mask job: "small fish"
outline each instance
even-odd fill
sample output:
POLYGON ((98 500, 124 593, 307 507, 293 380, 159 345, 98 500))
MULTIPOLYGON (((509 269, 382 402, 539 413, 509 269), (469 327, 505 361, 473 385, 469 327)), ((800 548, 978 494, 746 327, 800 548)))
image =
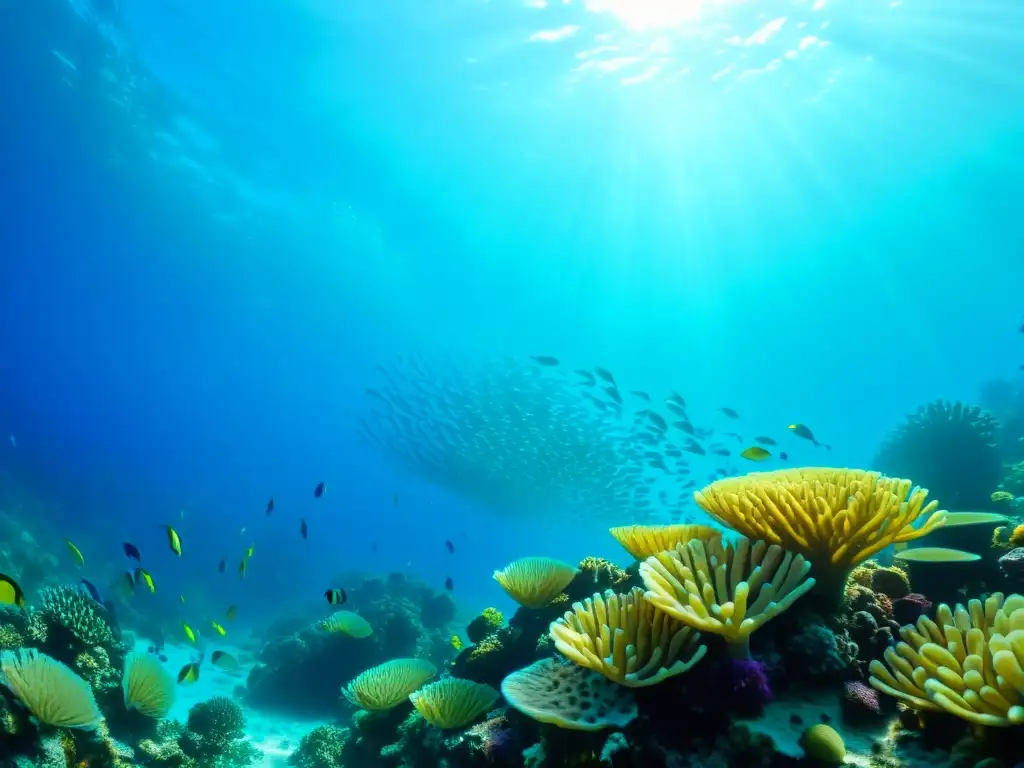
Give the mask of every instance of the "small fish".
POLYGON ((314 497, 319 498, 323 497, 327 489, 326 483, 322 481, 316 485, 314 491, 314 497))
POLYGON ((716 448, 711 451, 714 454, 721 456, 730 456, 731 454, 729 450, 725 448, 716 448))
POLYGON ((217 633, 221 636, 226 636, 227 632, 222 625, 215 621, 211 621, 211 625, 217 633))
POLYGON ((237 613, 237 607, 234 605, 230 605, 225 614, 226 620, 230 622, 235 620, 237 613))
POLYGON ((660 431, 663 432, 667 431, 668 425, 664 418, 651 410, 647 415, 652 425, 660 431))
POLYGON ((241 527, 239 535, 242 536, 244 536, 247 529, 244 525, 243 527, 241 527))
POLYGON ((457 651, 460 651, 463 647, 463 643, 461 639, 458 635, 452 634, 450 641, 451 646, 457 651))
POLYGON ((446 590, 450 592, 454 591, 454 583, 451 577, 447 577, 444 584, 446 590))
POLYGON ((683 450, 698 455, 706 455, 706 451, 700 444, 693 440, 690 440, 687 445, 683 447, 683 450))
POLYGON ((178 685, 189 685, 193 684, 199 680, 200 662, 192 662, 183 666, 179 672, 177 678, 178 685))
POLYGON ((13 605, 19 608, 24 608, 25 604, 25 597, 21 588, 13 578, 4 574, 0 574, 0 604, 5 605, 13 605))
POLYGON ((347 595, 344 589, 338 588, 328 588, 324 594, 327 602, 332 605, 343 605, 347 600, 347 595))
POLYGON ((134 593, 136 582, 134 575, 131 571, 126 571, 121 579, 121 584, 125 589, 119 589, 119 592, 123 591, 123 595, 126 599, 134 593))
POLYGON ((183 622, 182 625, 184 633, 186 637, 193 645, 196 641, 196 634, 193 630, 187 623, 183 622))
POLYGON ((235 657, 228 653, 220 650, 214 650, 211 655, 211 663, 215 666, 226 671, 233 671, 238 669, 239 663, 235 657))
POLYGON ((731 419, 739 419, 740 417, 737 411, 731 408, 726 407, 722 407, 717 409, 727 417, 731 419))
POLYGON ((753 461, 762 461, 768 459, 772 454, 761 446, 750 446, 740 453, 740 457, 753 461))
POLYGON ((65 539, 65 543, 67 548, 80 567, 84 566, 85 563, 83 554, 81 552, 69 539, 65 539))
POLYGON ((399 503, 399 496, 397 493, 393 494, 393 505, 397 506, 399 503))
POLYGON ((763 445, 769 445, 774 446, 778 444, 773 438, 766 436, 759 436, 754 438, 755 442, 759 443, 763 445))
POLYGON ((218 567, 218 572, 223 574, 226 570, 226 559, 223 559, 219 562, 218 567))
POLYGON ((182 545, 179 535, 173 527, 169 525, 163 526, 166 530, 168 538, 168 544, 172 552, 176 555, 180 557, 182 553, 182 545))
POLYGON ((650 395, 646 392, 635 390, 631 390, 629 393, 647 402, 651 401, 650 395))
POLYGON ((665 400, 664 405, 671 411, 675 414, 681 417, 686 418, 687 416, 685 408, 677 403, 673 401, 669 400, 665 400))
POLYGON ((811 441, 815 447, 822 446, 826 448, 826 450, 831 450, 831 446, 819 442, 815 437, 810 429, 806 425, 795 423, 797 424, 790 424, 788 428, 795 436, 811 441))
POLYGON ((785 452, 780 452, 779 457, 782 460, 788 460, 788 454, 785 452))
POLYGON ((274 510, 275 506, 275 500, 273 496, 271 496, 267 504, 265 513, 268 517, 274 510))
POLYGON ((696 435, 696 430, 692 423, 688 421, 681 420, 673 422, 673 426, 690 435, 696 435))
POLYGON ((252 557, 254 553, 254 544, 247 549, 246 558, 247 559, 252 557))
POLYGON ((613 386, 605 387, 605 391, 612 400, 619 405, 623 404, 622 398, 617 388, 613 386))
POLYGON ((450 553, 454 553, 455 550, 454 545, 450 540, 445 540, 444 544, 447 549, 450 553))
POLYGON ((184 594, 180 594, 182 595, 179 595, 179 600, 180 604, 185 604, 185 598, 184 594))
POLYGON ((617 385, 611 373, 605 369, 599 367, 595 367, 594 371, 597 375, 597 376, 613 386, 617 386, 617 385))
POLYGON ((82 578, 81 583, 91 598, 98 603, 102 604, 103 602, 97 589, 91 582, 84 578, 82 578))
POLYGON ((243 558, 240 563, 239 570, 239 574, 240 578, 244 579, 246 575, 247 569, 247 560, 243 558))
POLYGON ((123 550, 125 554, 129 559, 133 559, 140 563, 141 563, 141 555, 137 547, 133 544, 129 542, 123 542, 123 550))
POLYGON ((723 434, 727 437, 731 437, 735 439, 740 443, 744 442, 742 436, 737 433, 733 432, 727 432, 723 434))
POLYGON ((541 365, 550 367, 554 366, 558 366, 560 361, 556 358, 552 356, 542 355, 530 356, 530 358, 541 365))
POLYGON ((579 369, 575 369, 574 373, 584 378, 585 382, 581 382, 586 386, 593 386, 596 384, 596 380, 594 376, 589 372, 585 370, 579 369))
POLYGON ((308 527, 306 522, 303 518, 300 522, 300 534, 303 539, 308 539, 308 527))
POLYGON ((155 584, 151 575, 143 568, 140 567, 135 569, 135 583, 138 584, 141 582, 145 584, 148 589, 151 593, 155 593, 155 584))

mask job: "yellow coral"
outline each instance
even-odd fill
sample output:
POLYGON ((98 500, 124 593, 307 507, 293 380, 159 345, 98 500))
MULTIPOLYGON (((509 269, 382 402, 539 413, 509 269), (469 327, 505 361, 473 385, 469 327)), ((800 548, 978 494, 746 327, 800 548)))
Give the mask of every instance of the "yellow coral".
POLYGON ((134 709, 146 716, 157 719, 166 717, 175 701, 175 680, 155 656, 147 653, 131 652, 126 657, 122 682, 125 707, 130 710, 134 709))
POLYGON ((707 647, 697 644, 698 634, 685 624, 661 611, 645 599, 643 590, 635 587, 630 593, 618 595, 610 590, 573 604, 572 610, 550 625, 550 635, 557 649, 566 657, 581 666, 598 672, 626 687, 648 686, 687 671, 703 658, 707 647))
POLYGON ((11 625, 2 625, 0 628, 0 650, 7 649, 15 649, 24 646, 24 637, 11 625))
POLYGON ((938 510, 938 501, 925 502, 928 490, 914 488, 910 480, 891 478, 863 470, 826 468, 799 468, 721 479, 693 494, 697 503, 718 521, 753 539, 761 539, 802 555, 812 563, 819 579, 833 571, 840 579, 854 566, 893 544, 906 542, 925 536, 942 524, 946 513, 938 510), (924 520, 922 525, 913 527, 918 520, 924 520))
POLYGON ((382 663, 363 672, 342 689, 342 693, 352 704, 367 710, 380 711, 389 710, 406 700, 409 695, 435 675, 437 671, 433 664, 421 659, 401 658, 382 663))
POLYGON ((1003 503, 1012 502, 1014 498, 1013 494, 1005 491, 996 491, 991 494, 991 501, 995 503, 1003 503))
POLYGON ((491 709, 500 697, 498 691, 488 685, 461 678, 449 677, 427 685, 411 694, 409 698, 420 713, 430 724, 443 729, 454 729, 463 727, 491 709))
POLYGON ((776 545, 769 545, 762 541, 754 542, 742 537, 735 544, 731 543, 718 555, 709 556, 702 541, 696 540, 678 546, 674 552, 664 552, 648 558, 640 566, 640 575, 647 589, 646 599, 661 611, 696 629, 724 636, 734 655, 749 656, 749 635, 767 621, 785 610, 815 585, 815 579, 808 577, 811 566, 801 554, 795 556, 776 545))
POLYGON ((0 652, 0 678, 4 683, 40 722, 57 727, 93 730, 101 723, 102 717, 88 684, 62 663, 33 649, 0 652))
POLYGON ((1024 547, 1024 524, 1023 524, 1016 527, 1011 534, 1008 543, 1011 548, 1024 547))
POLYGON ((680 524, 656 526, 637 525, 614 527, 608 531, 636 560, 643 560, 660 552, 674 550, 678 544, 694 539, 699 539, 707 543, 721 540, 722 536, 720 531, 709 526, 680 524))
POLYGON ((914 624, 900 629, 901 642, 885 651, 885 664, 875 659, 870 666, 870 684, 878 690, 903 701, 918 709, 945 711, 978 725, 1007 726, 1024 724, 1024 596, 994 593, 983 602, 971 599, 966 608, 958 604, 954 611, 944 604, 937 609, 935 621, 923 616, 914 624))
POLYGON ((373 630, 370 624, 358 614, 347 610, 339 610, 320 622, 319 626, 327 632, 344 634, 359 639, 363 639, 372 635, 373 630))
POLYGON ((541 557, 526 557, 514 561, 501 570, 494 571, 493 577, 512 598, 521 605, 528 608, 537 609, 547 606, 567 587, 577 573, 577 569, 563 562, 551 558, 541 557))
POLYGON ((817 724, 810 727, 802 734, 800 743, 807 756, 820 763, 828 765, 840 765, 844 762, 846 755, 846 748, 842 738, 836 730, 826 724, 817 724))

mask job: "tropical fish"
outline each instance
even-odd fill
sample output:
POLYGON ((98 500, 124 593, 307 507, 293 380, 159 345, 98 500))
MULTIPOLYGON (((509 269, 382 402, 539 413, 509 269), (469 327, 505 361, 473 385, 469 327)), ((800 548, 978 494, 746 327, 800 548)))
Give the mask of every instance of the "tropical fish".
POLYGON ((725 448, 716 448, 711 451, 714 454, 722 456, 730 456, 731 454, 729 450, 725 448))
POLYGON ((244 536, 247 529, 248 528, 244 526, 242 527, 241 527, 239 535, 242 536, 244 536))
POLYGON ((651 401, 650 395, 645 392, 637 390, 631 390, 629 393, 647 402, 651 401))
POLYGON ((538 356, 530 356, 532 360, 543 366, 559 366, 559 360, 552 356, 540 355, 538 356))
POLYGON ((727 417, 731 419, 739 419, 740 417, 737 411, 731 408, 726 407, 722 407, 717 409, 727 417))
POLYGON ((668 410, 681 417, 687 418, 685 407, 671 400, 665 400, 664 404, 668 410))
POLYGON ((211 621, 211 624, 215 631, 221 636, 226 636, 227 633, 224 627, 215 621, 211 621))
POLYGON ((597 376, 613 386, 617 386, 616 382, 614 378, 610 372, 600 367, 595 366, 594 371, 597 375, 597 376))
POLYGON ((4 574, 0 574, 0 604, 7 605, 13 605, 22 608, 25 606, 25 599, 23 591, 14 579, 4 574))
POLYGON ((782 460, 788 460, 788 454, 785 452, 780 452, 778 457, 782 460))
POLYGON ((344 589, 338 588, 330 588, 325 591, 325 597, 328 603, 332 605, 343 605, 347 600, 347 595, 344 589))
POLYGON ((65 539, 66 546, 80 567, 84 566, 85 562, 84 557, 80 550, 69 539, 65 539))
POLYGON ((758 446, 750 446, 740 453, 740 457, 753 461, 761 461, 765 460, 771 456, 771 453, 762 447, 758 446))
POLYGON ((168 544, 172 552, 176 555, 180 557, 182 553, 182 545, 179 535, 173 527, 169 525, 163 526, 166 530, 168 538, 168 544))
POLYGON ((189 685, 193 684, 199 680, 200 662, 192 662, 183 666, 179 672, 177 678, 178 685, 189 685))
POLYGON ((265 513, 268 517, 274 510, 275 504, 275 500, 273 496, 271 496, 267 504, 265 513))
POLYGON ((727 432, 723 434, 727 437, 731 437, 735 439, 740 443, 744 442, 742 436, 737 433, 733 432, 727 432))
POLYGON ((314 493, 314 498, 320 498, 326 493, 327 487, 325 482, 321 481, 315 486, 314 493))
POLYGON ((134 592, 136 585, 136 580, 132 571, 126 571, 121 579, 122 588, 119 588, 119 592, 122 592, 125 598, 130 597, 134 592))
POLYGON ((698 443, 692 439, 683 448, 685 451, 699 455, 706 455, 705 449, 698 443))
POLYGON ((450 540, 445 540, 444 544, 447 549, 450 553, 454 553, 455 550, 454 545, 450 540))
POLYGON ((580 369, 575 369, 574 373, 584 378, 583 384, 587 386, 593 386, 596 384, 596 380, 593 374, 588 371, 580 369))
POLYGON ((244 579, 246 575, 247 567, 247 560, 243 558, 240 563, 239 570, 239 576, 244 579))
POLYGON ((308 538, 308 527, 306 522, 303 518, 300 522, 300 534, 304 540, 308 538))
POLYGON ((223 559, 219 562, 218 567, 218 572, 223 574, 226 570, 226 559, 223 559))
POLYGON ((215 666, 226 671, 233 671, 239 668, 239 663, 233 655, 223 651, 216 650, 211 653, 211 663, 215 666))
POLYGON ((815 437, 810 429, 806 425, 795 423, 797 424, 790 424, 788 428, 795 436, 811 441, 815 447, 822 446, 828 450, 831 450, 831 446, 819 442, 815 437))
POLYGON ((614 386, 605 387, 605 391, 612 400, 617 404, 622 405, 623 401, 618 389, 614 386))
POLYGON ((773 438, 766 436, 759 436, 754 438, 756 443, 757 442, 764 445, 769 445, 774 446, 778 444, 773 438))
POLYGON ((182 625, 184 633, 187 638, 190 642, 194 644, 197 638, 196 634, 191 627, 187 623, 183 622, 182 625))
POLYGON ((451 577, 447 577, 444 584, 446 590, 450 592, 454 590, 454 583, 451 577))
POLYGON ((664 432, 668 430, 668 424, 660 415, 650 410, 647 415, 650 421, 659 431, 664 432))
POLYGON ((142 581, 151 593, 155 593, 155 584, 153 578, 145 569, 139 567, 135 569, 134 577, 135 585, 142 581))
POLYGON ((254 544, 247 549, 246 558, 247 559, 252 557, 254 553, 254 544))
POLYGON ((461 650, 463 646, 463 642, 459 636, 454 633, 451 637, 450 642, 451 646, 457 651, 461 650))
POLYGON ((81 582, 89 596, 96 602, 102 604, 103 602, 97 589, 91 582, 82 577, 81 582))
POLYGON ((129 542, 123 542, 123 548, 124 552, 127 557, 141 563, 141 556, 137 547, 133 544, 129 542))
POLYGON ((230 622, 236 619, 237 613, 237 608, 235 605, 231 605, 227 610, 225 616, 226 620, 230 622))

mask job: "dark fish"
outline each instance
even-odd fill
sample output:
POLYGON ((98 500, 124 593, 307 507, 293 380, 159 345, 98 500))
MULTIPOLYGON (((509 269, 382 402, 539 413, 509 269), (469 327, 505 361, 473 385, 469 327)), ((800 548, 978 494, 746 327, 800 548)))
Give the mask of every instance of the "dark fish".
POLYGON ((275 506, 275 500, 272 496, 267 503, 266 510, 265 514, 269 516, 274 510, 275 506))
POLYGON ((662 416, 650 410, 647 415, 653 426, 657 428, 659 431, 663 432, 667 431, 668 425, 662 416))
POLYGON ((686 406, 686 402, 676 391, 672 391, 669 396, 666 400, 666 403, 670 401, 675 403, 685 410, 686 406))
POLYGON ((785 452, 781 452, 778 457, 782 460, 788 460, 788 454, 785 452))
POLYGON ((300 523, 300 533, 303 539, 308 539, 308 527, 306 522, 303 518, 300 523))
POLYGON ((605 391, 613 401, 620 405, 623 403, 621 396, 617 388, 613 386, 605 387, 605 391))
POLYGON ((314 494, 315 498, 321 498, 325 493, 327 488, 325 482, 321 482, 316 485, 314 490, 314 494))
POLYGON ((200 666, 199 662, 193 662, 183 666, 179 672, 177 678, 178 684, 185 685, 190 685, 198 681, 200 666))
POLYGON ((218 568, 218 572, 223 574, 226 570, 226 559, 222 559, 219 563, 218 568))
POLYGON ((646 393, 642 391, 633 390, 629 393, 645 401, 650 402, 651 400, 650 396, 646 393))
POLYGON ((665 406, 676 415, 686 418, 687 416, 686 411, 684 406, 682 406, 675 402, 670 400, 665 400, 665 406))
POLYGON ((450 553, 454 553, 454 544, 449 540, 445 540, 444 544, 447 549, 450 553))
POLYGON ((343 605, 347 600, 347 594, 343 589, 337 588, 326 589, 325 594, 326 601, 332 605, 343 605))
POLYGON ((736 419, 740 418, 738 412, 731 408, 726 407, 722 407, 718 409, 721 412, 727 417, 731 419, 736 419))
POLYGON ((792 433, 798 437, 811 441, 815 447, 821 446, 824 447, 828 450, 831 450, 831 446, 819 442, 808 427, 802 424, 792 424, 788 427, 792 433))
POLYGON ((681 420, 673 422, 673 426, 688 434, 692 435, 696 435, 696 430, 692 423, 688 421, 683 421, 681 420))
POLYGON ((123 542, 123 549, 125 554, 128 558, 133 559, 141 563, 141 556, 137 547, 133 544, 128 542, 123 542))
POLYGON ((778 443, 770 437, 764 436, 759 436, 754 438, 754 441, 764 445, 770 445, 774 446, 778 443))
POLYGON ((446 590, 450 592, 454 591, 454 583, 451 577, 447 577, 444 585, 446 590))
POLYGON ((742 436, 737 433, 733 432, 727 432, 723 434, 727 437, 735 438, 739 442, 743 442, 742 436))
POLYGON ((530 356, 534 361, 543 366, 559 366, 559 360, 552 356, 540 355, 538 356, 530 356))
POLYGON ((683 450, 699 455, 706 455, 706 451, 700 444, 695 441, 691 440, 683 449, 683 450))
POLYGON ((583 383, 587 386, 594 386, 596 382, 594 375, 587 371, 581 369, 577 369, 573 372, 578 375, 579 375, 585 379, 583 383))
POLYGON ((613 386, 617 386, 613 376, 610 372, 605 369, 595 366, 594 370, 598 377, 602 379, 613 386))
POLYGON ((721 456, 729 456, 731 455, 729 450, 724 448, 716 448, 712 450, 712 453, 721 456))
POLYGON ((91 582, 82 577, 81 582, 91 598, 102 605, 103 602, 97 589, 91 582))

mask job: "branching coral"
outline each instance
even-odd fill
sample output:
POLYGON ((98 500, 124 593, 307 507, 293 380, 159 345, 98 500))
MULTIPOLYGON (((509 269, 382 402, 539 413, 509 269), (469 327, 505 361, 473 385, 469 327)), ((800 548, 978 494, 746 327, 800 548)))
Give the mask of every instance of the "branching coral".
POLYGON ((719 555, 709 554, 700 540, 691 540, 685 545, 679 545, 674 552, 664 552, 649 558, 640 565, 640 574, 648 591, 644 596, 656 607, 683 623, 699 630, 721 635, 725 638, 734 654, 743 657, 749 656, 749 635, 764 623, 785 610, 814 586, 814 579, 808 577, 811 565, 800 555, 794 555, 777 546, 741 538, 734 544, 730 543, 719 555))
POLYGON ((852 567, 869 558, 891 544, 907 542, 926 535, 942 524, 944 513, 937 511, 938 501, 926 502, 927 490, 912 487, 912 481, 886 477, 877 473, 851 469, 803 468, 760 473, 718 480, 695 494, 696 502, 718 521, 749 537, 780 545, 790 552, 802 555, 813 564, 818 582, 824 581, 829 592, 840 589, 852 567))
POLYGON ((104 608, 79 588, 67 586, 45 588, 40 595, 41 613, 45 619, 56 625, 65 629, 81 642, 88 645, 108 645, 114 642, 113 632, 107 620, 104 608))
POLYGON ((998 487, 1002 475, 1002 465, 997 441, 998 423, 995 417, 979 408, 962 404, 939 401, 921 406, 887 437, 874 461, 875 468, 889 475, 912 478, 926 488, 948 509, 982 509, 989 505, 991 492, 998 487))
POLYGON ((918 709, 945 711, 979 725, 990 726, 1024 725, 1024 596, 994 593, 983 602, 971 599, 966 608, 959 604, 953 611, 946 605, 938 606, 935 621, 922 616, 915 625, 904 626, 900 631, 902 641, 885 652, 885 664, 875 660, 870 666, 870 684, 878 690, 903 701, 918 709))
POLYGON ((667 678, 686 672, 703 658, 707 647, 697 644, 698 636, 688 625, 659 610, 645 598, 643 589, 635 588, 631 592, 619 595, 610 590, 573 604, 572 610, 550 625, 550 634, 556 647, 563 655, 581 666, 598 672, 626 687, 642 687, 656 684, 667 678))

